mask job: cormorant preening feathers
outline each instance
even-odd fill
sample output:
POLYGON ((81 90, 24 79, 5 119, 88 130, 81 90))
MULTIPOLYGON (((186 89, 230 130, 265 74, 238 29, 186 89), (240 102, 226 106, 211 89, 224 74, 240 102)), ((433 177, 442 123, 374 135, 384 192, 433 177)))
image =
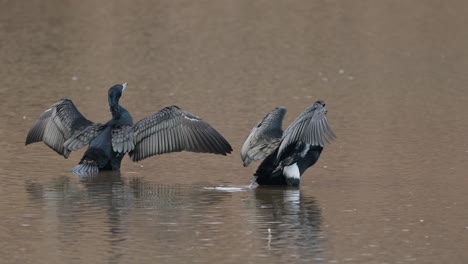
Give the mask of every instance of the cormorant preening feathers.
POLYGON ((119 100, 127 84, 115 85, 109 89, 108 102, 113 118, 104 124, 95 123, 85 118, 77 109, 70 99, 65 98, 53 105, 39 116, 28 133, 26 140, 26 145, 42 141, 51 148, 68 159, 70 152, 89 144, 89 148, 84 154, 79 164, 71 171, 80 174, 91 174, 96 173, 100 170, 118 170, 125 153, 129 153, 130 158, 134 161, 139 161, 154 155, 166 153, 185 151, 211 153, 226 155, 232 151, 231 146, 223 136, 207 123, 200 118, 187 111, 183 110, 176 106, 165 107, 160 111, 133 124, 133 120, 129 112, 119 104, 119 100))
POLYGON ((300 177, 306 169, 313 165, 318 159, 325 144, 328 144, 336 137, 328 123, 326 116, 325 102, 321 101, 317 101, 310 106, 294 120, 284 133, 282 129, 282 124, 286 111, 286 107, 278 107, 264 117, 252 130, 246 140, 241 150, 241 157, 246 167, 251 163, 251 161, 265 158, 256 171, 254 181, 261 185, 300 185, 300 177))

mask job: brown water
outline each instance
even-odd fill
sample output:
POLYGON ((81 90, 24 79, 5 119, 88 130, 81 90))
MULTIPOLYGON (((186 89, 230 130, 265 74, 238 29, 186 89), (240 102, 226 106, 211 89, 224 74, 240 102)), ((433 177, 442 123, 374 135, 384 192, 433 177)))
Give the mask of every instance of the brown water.
POLYGON ((0 111, 0 257, 2 263, 392 263, 468 263, 468 138, 468 30, 467 1, 317 1, 79 1, 1 1, 0 16, 0 111), (168 105, 176 104, 202 117, 220 131, 233 145, 235 153, 226 157, 206 154, 178 153, 149 158, 137 164, 125 159, 120 173, 107 173, 95 178, 80 178, 66 171, 77 164, 83 152, 79 151, 66 160, 42 144, 23 146, 27 131, 41 112, 64 96, 71 98, 86 117, 97 122, 108 121, 107 88, 122 81, 130 84, 121 101, 137 121, 168 105), (288 108, 286 125, 318 98, 326 101, 331 125, 339 138, 325 149, 319 162, 305 173, 300 188, 246 188, 258 164, 243 169, 238 152, 251 127, 267 112, 280 104, 288 108))

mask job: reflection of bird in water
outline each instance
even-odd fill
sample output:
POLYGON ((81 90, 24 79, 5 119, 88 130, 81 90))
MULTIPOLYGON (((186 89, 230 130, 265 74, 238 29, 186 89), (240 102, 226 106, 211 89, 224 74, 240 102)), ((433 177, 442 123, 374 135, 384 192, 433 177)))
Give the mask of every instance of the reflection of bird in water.
POLYGON ((75 255, 76 245, 92 239, 109 243, 103 250, 105 255, 110 258, 110 263, 118 262, 119 258, 124 255, 133 239, 139 239, 145 241, 168 241, 179 243, 186 243, 188 247, 194 244, 193 238, 188 241, 186 232, 180 232, 176 234, 168 229, 187 230, 205 230, 204 237, 208 237, 213 234, 206 231, 208 227, 205 223, 223 217, 222 212, 213 212, 213 208, 233 195, 231 193, 205 189, 187 185, 171 185, 155 183, 136 177, 130 178, 122 177, 118 171, 102 171, 97 174, 77 179, 72 177, 61 177, 45 184, 32 181, 26 182, 26 189, 31 201, 36 208, 41 208, 45 216, 45 220, 56 234, 57 246, 60 250, 75 255))
POLYGON ((299 185, 301 176, 306 170, 317 162, 324 146, 336 137, 328 123, 326 115, 325 102, 321 101, 316 101, 313 105, 309 106, 304 112, 299 115, 283 133, 282 124, 286 111, 286 107, 278 107, 268 114, 253 128, 242 147, 241 152, 241 157, 246 167, 254 160, 264 159, 256 171, 254 181, 261 185, 299 185))
POLYGON ((95 123, 85 118, 77 109, 70 99, 63 99, 42 113, 29 132, 26 140, 26 144, 43 141, 47 145, 61 155, 67 159, 71 151, 77 150, 89 144, 88 148, 78 165, 71 171, 80 174, 93 174, 101 170, 120 170, 121 160, 128 152, 131 159, 136 162, 154 155, 173 152, 188 151, 220 154, 225 155, 233 150, 225 138, 207 123, 200 118, 187 111, 183 110, 176 106, 167 107, 156 113, 143 119, 135 124, 129 112, 119 104, 119 100, 127 85, 126 83, 121 85, 116 85, 110 88, 108 94, 108 102, 113 118, 104 124, 95 123))
POLYGON ((263 238, 267 237, 267 245, 265 249, 283 253, 287 252, 292 255, 298 255, 302 259, 313 258, 317 258, 323 250, 321 246, 325 240, 321 231, 321 212, 314 198, 302 195, 300 189, 284 188, 257 188, 253 189, 254 195, 254 206, 249 208, 254 210, 252 222, 256 223, 257 229, 265 231, 263 238))

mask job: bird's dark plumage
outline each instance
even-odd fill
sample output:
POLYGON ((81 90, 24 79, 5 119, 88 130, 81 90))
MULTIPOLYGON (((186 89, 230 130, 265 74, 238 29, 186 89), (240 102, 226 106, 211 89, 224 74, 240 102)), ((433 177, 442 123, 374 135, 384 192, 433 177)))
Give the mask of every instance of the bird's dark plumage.
POLYGON ((70 99, 65 98, 50 107, 50 108, 43 112, 35 122, 29 132, 26 139, 26 145, 29 144, 42 141, 51 148, 61 155, 67 158, 72 150, 78 149, 89 143, 97 134, 96 130, 99 130, 100 125, 87 120, 77 109, 70 99))
POLYGON ((246 167, 253 161, 265 158, 268 155, 277 148, 283 135, 282 124, 287 109, 284 107, 277 107, 258 122, 252 130, 242 147, 241 152, 241 157, 244 163, 244 167, 246 167))
POLYGON ((185 150, 193 152, 199 152, 212 153, 224 155, 228 154, 232 150, 230 144, 212 127, 200 118, 176 106, 171 106, 163 109, 159 112, 140 121, 133 126, 136 147, 130 152, 130 156, 133 161, 138 161, 154 155, 172 152, 177 152, 185 150))
POLYGON ((324 108, 325 104, 323 101, 317 101, 298 116, 283 133, 281 126, 286 110, 283 106, 275 109, 264 117, 252 130, 245 142, 241 150, 241 157, 244 162, 244 166, 248 166, 252 160, 257 160, 265 158, 258 168, 255 174, 255 181, 261 185, 299 185, 300 181, 300 177, 306 169, 315 164, 321 153, 325 144, 328 144, 336 137, 330 127, 326 116, 327 110, 324 108))
POLYGON ((81 148, 86 145, 90 145, 80 162, 80 164, 71 170, 78 174, 93 174, 101 170, 118 170, 122 159, 127 152, 133 161, 138 161, 154 155, 166 153, 184 151, 212 153, 225 155, 231 152, 232 148, 223 136, 207 123, 200 118, 176 106, 166 107, 159 112, 141 120, 134 125, 133 120, 129 112, 119 104, 119 100, 127 84, 113 86, 109 89, 108 98, 109 107, 113 118, 104 124, 95 123, 85 118, 77 109, 70 99, 63 99, 42 113, 29 132, 26 139, 26 145, 42 141, 58 153, 68 158, 70 152, 81 148))

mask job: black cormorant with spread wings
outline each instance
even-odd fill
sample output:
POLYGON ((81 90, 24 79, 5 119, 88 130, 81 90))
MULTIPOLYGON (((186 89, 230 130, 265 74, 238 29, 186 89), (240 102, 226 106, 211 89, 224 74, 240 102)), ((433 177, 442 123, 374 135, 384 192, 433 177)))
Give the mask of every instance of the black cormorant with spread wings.
POLYGON ((78 110, 70 99, 64 98, 43 112, 35 122, 29 132, 26 139, 26 145, 41 141, 67 159, 71 152, 89 145, 78 165, 70 171, 79 174, 94 174, 102 170, 119 170, 122 158, 128 153, 132 161, 136 162, 152 156, 165 153, 185 151, 210 153, 225 155, 232 151, 231 146, 223 136, 205 121, 191 113, 176 106, 165 107, 160 111, 133 124, 133 120, 129 112, 119 104, 119 100, 128 84, 115 85, 108 90, 108 101, 112 117, 108 122, 102 124, 93 122, 85 118, 78 110))
POLYGON ((317 101, 310 106, 294 120, 284 133, 282 129, 282 124, 286 111, 286 107, 278 107, 268 114, 252 129, 241 150, 241 157, 246 168, 252 161, 264 159, 254 175, 252 182, 256 182, 260 185, 287 185, 296 186, 300 184, 300 178, 304 171, 316 163, 322 151, 325 144, 328 144, 336 137, 329 125, 326 115, 325 102, 321 101, 317 101))

